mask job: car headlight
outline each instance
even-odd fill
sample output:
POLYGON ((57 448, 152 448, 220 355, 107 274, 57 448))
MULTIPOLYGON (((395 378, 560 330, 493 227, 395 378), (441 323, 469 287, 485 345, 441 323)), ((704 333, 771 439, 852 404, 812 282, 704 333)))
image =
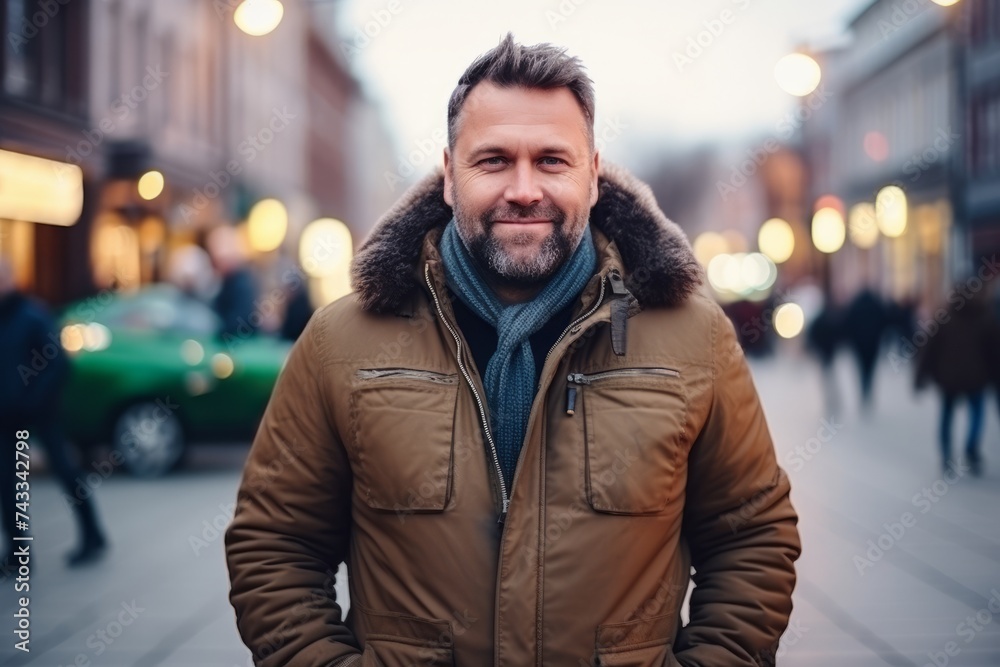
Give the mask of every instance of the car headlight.
POLYGON ((234 370, 234 363, 231 357, 224 353, 218 353, 212 356, 211 365, 212 371, 217 378, 221 379, 225 379, 231 376, 234 370))
POLYGON ((204 358, 205 354, 203 346, 197 341, 193 339, 186 339, 181 345, 180 353, 183 360, 191 366, 195 366, 201 363, 204 358))
POLYGON ((65 326, 60 332, 60 341, 66 352, 75 353, 82 351, 94 352, 104 350, 111 344, 112 336, 110 330, 105 326, 95 322, 85 324, 79 323, 65 326))
POLYGON ((61 330, 60 337, 60 341, 63 347, 67 352, 74 353, 81 351, 83 348, 83 325, 76 324, 66 326, 61 330))

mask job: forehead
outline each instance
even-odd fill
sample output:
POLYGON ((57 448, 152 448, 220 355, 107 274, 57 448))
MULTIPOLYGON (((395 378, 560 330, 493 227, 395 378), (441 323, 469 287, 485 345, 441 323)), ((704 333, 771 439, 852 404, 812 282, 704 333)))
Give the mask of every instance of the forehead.
POLYGON ((567 88, 544 89, 517 87, 501 87, 491 82, 482 82, 474 87, 467 97, 459 115, 455 148, 468 147, 486 140, 522 139, 526 136, 539 136, 546 135, 559 138, 568 142, 589 145, 586 117, 574 94, 567 88))

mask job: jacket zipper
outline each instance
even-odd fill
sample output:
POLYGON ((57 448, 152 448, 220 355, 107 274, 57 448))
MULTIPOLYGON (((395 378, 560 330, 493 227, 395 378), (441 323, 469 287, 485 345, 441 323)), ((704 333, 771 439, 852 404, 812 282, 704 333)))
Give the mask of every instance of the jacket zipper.
POLYGON ((574 416, 576 403, 577 389, 573 384, 586 385, 611 377, 631 377, 649 375, 656 375, 666 377, 680 377, 680 373, 677 369, 663 368, 623 368, 589 374, 577 373, 570 373, 567 377, 568 384, 567 393, 566 413, 574 416))
POLYGON ((359 369, 356 374, 359 379, 365 380, 369 380, 387 377, 398 377, 424 380, 436 383, 452 385, 456 383, 456 378, 451 375, 431 371, 427 371, 415 369, 397 368, 387 368, 383 369, 359 369))
POLYGON ((456 357, 460 370, 475 397, 485 435, 489 444, 502 499, 502 508, 498 523, 504 523, 509 504, 508 491, 504 480, 496 446, 491 433, 482 399, 462 359, 462 343, 460 337, 444 315, 441 307, 440 302, 429 275, 429 264, 425 264, 425 281, 432 295, 438 315, 457 343, 456 357))
POLYGON ((571 329, 592 315, 599 308, 603 301, 605 295, 606 283, 606 277, 602 275, 600 286, 600 292, 596 303, 585 313, 569 324, 559 336, 550 348, 543 362, 543 366, 548 360, 555 348, 571 329))

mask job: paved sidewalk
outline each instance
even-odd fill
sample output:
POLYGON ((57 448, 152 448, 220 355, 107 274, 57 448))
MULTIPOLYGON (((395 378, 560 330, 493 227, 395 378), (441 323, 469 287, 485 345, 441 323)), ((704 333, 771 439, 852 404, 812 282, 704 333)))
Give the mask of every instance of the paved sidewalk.
MULTIPOLYGON (((936 441, 939 399, 932 392, 913 396, 910 367, 896 373, 887 363, 880 367, 876 382, 876 405, 870 416, 858 413, 855 369, 848 358, 840 359, 835 374, 846 397, 844 414, 838 417, 824 413, 818 372, 805 358, 787 357, 754 364, 754 373, 780 458, 792 480, 794 501, 801 517, 803 548, 792 625, 783 640, 781 664, 796 666, 942 666, 995 667, 1000 665, 1000 513, 1000 434, 995 397, 990 397, 984 443, 986 474, 978 479, 965 472, 946 479, 940 472, 936 441)), ((957 417, 955 443, 964 443, 965 412, 957 417)))

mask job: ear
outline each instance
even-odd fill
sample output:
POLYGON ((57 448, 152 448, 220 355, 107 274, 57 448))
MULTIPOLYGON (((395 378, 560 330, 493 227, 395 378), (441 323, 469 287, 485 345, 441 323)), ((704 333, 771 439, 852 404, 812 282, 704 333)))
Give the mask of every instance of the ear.
POLYGON ((443 194, 445 202, 451 207, 455 207, 452 196, 451 159, 449 149, 446 147, 443 152, 444 176, 444 189, 443 194))
POLYGON ((600 153, 595 148, 594 156, 592 183, 590 202, 590 206, 593 207, 597 202, 599 194, 598 186, 600 166, 600 153))

